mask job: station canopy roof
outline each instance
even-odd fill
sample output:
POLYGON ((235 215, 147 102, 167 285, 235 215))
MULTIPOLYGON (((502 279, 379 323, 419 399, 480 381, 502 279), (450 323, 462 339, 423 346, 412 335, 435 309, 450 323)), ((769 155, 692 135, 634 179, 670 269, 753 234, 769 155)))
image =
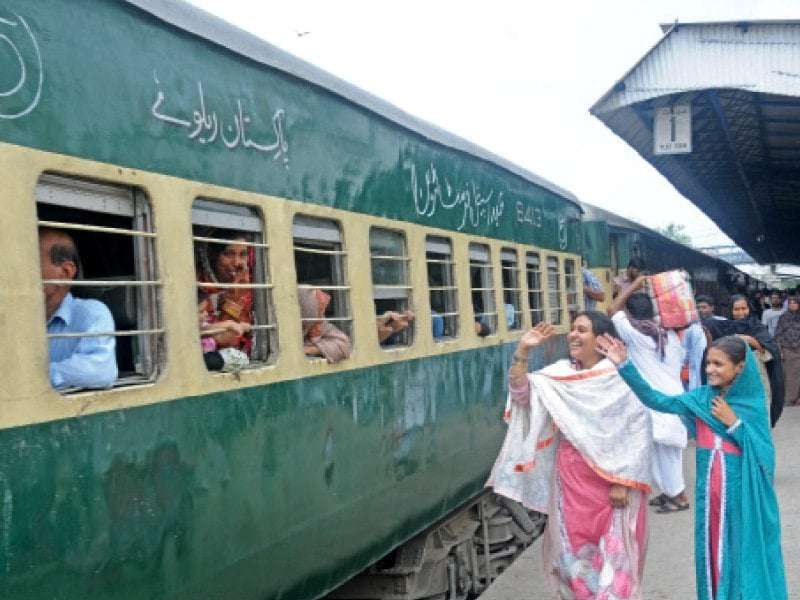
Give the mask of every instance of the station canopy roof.
POLYGON ((706 213, 733 240, 760 263, 800 263, 800 21, 757 21, 745 22, 671 24, 663 26, 664 35, 659 42, 589 110, 664 175, 676 189, 706 213))

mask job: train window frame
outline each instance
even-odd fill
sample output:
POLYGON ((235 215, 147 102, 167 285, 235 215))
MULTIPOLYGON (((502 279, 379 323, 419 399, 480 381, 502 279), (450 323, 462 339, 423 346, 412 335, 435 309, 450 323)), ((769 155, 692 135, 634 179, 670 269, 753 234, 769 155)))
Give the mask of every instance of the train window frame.
POLYGON ((495 295, 494 266, 492 258, 492 249, 489 244, 477 242, 470 242, 468 246, 470 285, 470 292, 473 311, 473 317, 476 324, 480 324, 480 330, 476 328, 476 333, 481 337, 498 334, 498 315, 497 304, 495 295))
POLYGON ((425 236, 425 249, 426 275, 428 286, 428 306, 432 321, 432 336, 435 343, 442 343, 458 339, 461 333, 460 326, 460 314, 458 281, 456 277, 457 262, 455 260, 453 240, 450 236, 430 235, 425 236), (441 269, 441 281, 435 281, 432 275, 432 269, 441 269), (441 319, 441 335, 436 335, 437 327, 436 317, 441 319), (437 295, 441 295, 441 303, 433 301, 437 295), (443 310, 436 310, 434 305, 440 305, 443 310), (431 285, 437 282, 441 285, 431 285))
POLYGON ((558 256, 550 255, 546 257, 547 288, 548 314, 550 324, 558 326, 563 324, 564 320, 563 313, 564 303, 562 297, 562 287, 561 278, 563 271, 560 260, 558 256), (555 269, 550 268, 555 264, 555 269))
MULTIPOLYGON (((355 350, 355 329, 356 325, 353 313, 351 293, 353 288, 349 283, 348 258, 349 253, 345 241, 344 231, 341 223, 338 219, 299 212, 294 214, 292 221, 292 240, 298 289, 318 289, 330 295, 333 316, 326 316, 322 319, 301 317, 301 331, 303 323, 323 320, 331 323, 347 335, 355 350), (298 253, 331 257, 331 284, 305 283, 300 282, 301 274, 298 265, 298 253)), ((310 361, 324 361, 322 357, 303 354, 310 361)), ((301 338, 301 352, 304 346, 301 338)))
MULTIPOLYGON (((410 310, 413 314, 414 300, 413 287, 411 283, 411 261, 408 251, 408 246, 405 231, 377 226, 371 226, 369 231, 370 269, 376 323, 386 311, 378 311, 378 302, 388 301, 397 303, 396 307, 385 309, 401 313, 410 310), (380 282, 376 284, 376 267, 381 263, 386 263, 386 266, 399 265, 399 279, 393 283, 380 282), (373 244, 379 242, 379 235, 387 239, 393 237, 400 251, 398 254, 392 254, 391 244, 376 249, 373 244)), ((381 349, 386 350, 397 350, 410 347, 414 344, 416 327, 415 320, 411 319, 407 326, 379 342, 381 349)))
MULTIPOLYGON (((253 296, 249 343, 250 347, 247 364, 233 367, 233 371, 257 369, 272 365, 276 362, 279 354, 278 331, 269 258, 269 243, 264 215, 260 207, 236 202, 216 197, 198 196, 192 201, 190 221, 192 230, 192 242, 195 266, 196 297, 199 301, 203 289, 250 289, 253 296), (248 248, 248 253, 252 252, 252 265, 248 265, 248 270, 254 276, 249 283, 222 283, 214 281, 202 281, 198 263, 201 256, 198 244, 227 245, 234 244, 248 248), (197 229, 202 227, 211 228, 208 235, 199 235, 197 229), (249 239, 241 240, 242 235, 249 239)), ((206 368, 211 373, 226 371, 220 359, 219 368, 212 368, 206 361, 206 368)), ((199 340, 203 339, 204 330, 200 329, 199 340)), ((213 326, 204 332, 214 331, 213 326)), ((209 271, 212 265, 204 265, 209 271)))
POLYGON ((525 251, 525 268, 528 303, 528 309, 531 325, 534 326, 546 320, 547 314, 545 303, 545 289, 543 286, 542 259, 541 253, 537 251, 525 251), (535 281, 538 281, 538 285, 534 285, 535 281))
POLYGON ((578 272, 577 261, 573 258, 564 258, 563 264, 565 299, 567 312, 571 321, 580 310, 580 296, 578 282, 578 272), (571 267, 571 273, 569 267, 571 267))
POLYGON ((503 312, 506 323, 506 327, 508 331, 517 331, 523 329, 522 290, 522 284, 521 271, 519 261, 519 253, 516 248, 502 247, 500 253, 501 277, 503 284, 502 290, 503 294, 503 312), (506 314, 506 306, 513 306, 513 320, 511 325, 508 325, 508 314, 506 314), (506 285, 506 275, 510 276, 509 286, 506 285), (507 301, 511 298, 511 302, 507 301))
MULTIPOLYGON (((37 180, 34 195, 37 212, 37 231, 47 228, 70 233, 73 238, 85 236, 84 243, 101 235, 130 237, 133 273, 85 278, 84 265, 89 262, 86 251, 80 249, 81 239, 76 239, 79 255, 78 273, 69 285, 75 296, 93 298, 103 303, 114 318, 114 331, 86 334, 75 333, 45 333, 47 340, 75 337, 115 337, 115 357, 118 373, 112 385, 107 388, 69 387, 52 388, 63 396, 86 391, 100 392, 155 383, 166 368, 166 333, 162 308, 163 282, 160 278, 156 247, 157 233, 150 199, 144 190, 137 186, 125 183, 102 181, 79 175, 44 171, 37 180), (100 223, 114 219, 130 219, 130 227, 114 226, 81 222, 91 217, 100 223), (131 362, 129 370, 122 371, 121 357, 131 362), (61 213, 58 219, 41 218, 42 211, 56 216, 61 213), (116 290, 122 290, 122 298, 115 298, 116 290)), ((58 280, 40 279, 42 285, 58 284, 58 280)), ((48 365, 51 353, 48 348, 48 365)))

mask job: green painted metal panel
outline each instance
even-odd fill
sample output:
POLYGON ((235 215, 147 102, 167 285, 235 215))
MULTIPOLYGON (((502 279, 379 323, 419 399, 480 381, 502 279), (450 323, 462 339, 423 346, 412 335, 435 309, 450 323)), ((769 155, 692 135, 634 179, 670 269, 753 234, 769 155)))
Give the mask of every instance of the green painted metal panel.
MULTIPOLYGON (((504 435, 505 378, 514 344, 510 344, 199 397, 184 398, 161 404, 0 431, 0 568, 3 596, 17 600, 84 599, 306 599, 319 597, 480 492, 504 435)), ((540 366, 566 354, 563 335, 535 354, 532 365, 540 366)))
POLYGON ((576 205, 501 168, 431 142, 318 87, 252 61, 165 24, 134 7, 120 2, 89 0, 6 0, 0 8, 0 27, 11 42, 0 50, 0 90, 14 90, 23 64, 28 77, 14 93, 0 98, 0 137, 4 141, 170 175, 439 227, 576 252, 580 245, 580 210, 576 205))
POLYGON ((583 227, 583 256, 586 260, 589 268, 608 268, 612 266, 609 244, 609 233, 607 223, 600 221, 584 221, 582 225, 583 227))

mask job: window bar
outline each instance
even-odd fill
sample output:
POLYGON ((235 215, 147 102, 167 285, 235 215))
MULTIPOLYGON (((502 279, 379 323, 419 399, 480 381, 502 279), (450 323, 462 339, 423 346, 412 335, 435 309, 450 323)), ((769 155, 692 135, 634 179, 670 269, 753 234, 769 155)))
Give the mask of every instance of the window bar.
POLYGON ((143 335, 155 335, 165 333, 164 327, 159 329, 129 330, 105 332, 90 332, 62 333, 46 334, 47 339, 69 338, 98 337, 121 337, 143 335))
POLYGON ((250 242, 237 239, 231 239, 217 238, 194 236, 191 239, 196 242, 203 242, 226 245, 240 245, 249 247, 266 248, 270 248, 269 244, 258 242, 250 242))
MULTIPOLYGON (((205 337, 220 334, 229 331, 228 329, 205 329, 200 331, 201 337, 205 337)), ((263 324, 259 325, 250 325, 249 329, 250 331, 257 330, 273 330, 277 329, 277 324, 263 324)))
POLYGON ((139 237, 154 238, 158 235, 154 232, 150 232, 137 230, 90 225, 51 221, 38 221, 37 224, 43 227, 48 227, 60 229, 65 229, 96 232, 125 235, 139 237))
POLYGON ((298 285, 298 289, 306 289, 337 290, 342 290, 346 291, 351 289, 351 286, 335 285, 319 285, 302 284, 298 285))
POLYGON ((296 251, 314 254, 329 255, 347 255, 347 251, 343 250, 328 250, 309 248, 304 247, 300 246, 293 246, 293 249, 296 251))
POLYGON ((270 283, 265 283, 261 284, 257 283, 242 283, 238 284, 234 283, 225 283, 203 282, 196 282, 196 285, 201 288, 237 289, 272 289, 274 286, 270 283))
POLYGON ((411 260, 409 256, 389 255, 371 255, 370 258, 374 260, 391 260, 402 261, 407 262, 411 260))
POLYGON ((113 280, 85 280, 55 279, 44 279, 40 281, 44 284, 61 285, 65 285, 83 287, 135 287, 158 286, 163 286, 162 280, 140 280, 142 281, 132 280, 121 281, 113 280))

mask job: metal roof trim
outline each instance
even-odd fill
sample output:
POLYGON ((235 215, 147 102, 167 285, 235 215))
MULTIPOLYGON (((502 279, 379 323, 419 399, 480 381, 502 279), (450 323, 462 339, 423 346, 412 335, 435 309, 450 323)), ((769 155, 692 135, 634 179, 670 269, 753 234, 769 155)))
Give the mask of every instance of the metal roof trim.
POLYGON ((624 83, 627 78, 653 53, 656 48, 661 45, 668 36, 678 27, 679 23, 677 21, 664 32, 662 36, 640 59, 619 78, 614 83, 589 109, 590 114, 597 117, 600 111, 599 110, 600 105, 605 103, 610 96, 616 92, 619 85, 624 83))
POLYGON ((581 203, 574 194, 552 182, 473 143, 412 115, 386 101, 347 82, 273 45, 268 42, 182 0, 123 0, 160 20, 252 60, 306 81, 357 104, 381 117, 436 143, 471 155, 491 163, 538 186, 558 195, 573 203, 581 211, 581 203))

